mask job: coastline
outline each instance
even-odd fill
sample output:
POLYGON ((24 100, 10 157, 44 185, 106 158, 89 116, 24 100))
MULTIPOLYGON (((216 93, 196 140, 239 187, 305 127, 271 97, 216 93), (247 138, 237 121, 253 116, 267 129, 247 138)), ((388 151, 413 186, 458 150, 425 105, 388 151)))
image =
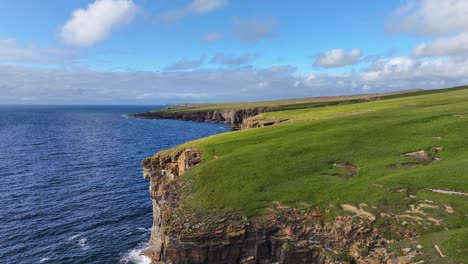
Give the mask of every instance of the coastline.
MULTIPOLYGON (((442 163, 438 155, 441 150, 440 135, 424 137, 423 142, 414 140, 414 134, 408 122, 423 115, 432 118, 437 114, 417 105, 443 106, 442 102, 449 102, 457 119, 447 119, 448 124, 463 121, 458 113, 463 107, 461 99, 467 93, 462 89, 448 89, 446 95, 437 95, 442 92, 419 92, 416 96, 410 95, 393 98, 327 107, 275 112, 264 111, 259 115, 245 116, 240 124, 233 122, 239 128, 257 127, 251 124, 268 120, 283 120, 285 126, 223 134, 190 142, 160 152, 142 161, 144 178, 148 180, 153 207, 153 226, 149 246, 144 252, 154 263, 249 263, 343 263, 372 261, 372 263, 397 263, 421 258, 425 254, 434 257, 427 242, 419 242, 420 235, 438 231, 444 226, 450 235, 451 221, 461 215, 450 215, 458 207, 463 208, 463 201, 454 196, 442 198, 428 191, 427 184, 438 185, 438 181, 411 182, 411 177, 401 178, 401 170, 426 169, 428 174, 433 166, 446 166, 446 150, 442 163), (267 188, 289 195, 309 188, 311 194, 290 201, 271 192, 257 205, 256 196, 267 188), (392 133, 400 145, 398 150, 377 147, 387 138, 381 130, 383 125, 386 131, 396 129, 402 133, 392 133), (403 155, 419 148, 425 149, 430 160, 413 161, 412 167, 401 167, 409 158, 403 155), (244 191, 253 185, 261 172, 266 176, 266 187, 260 186, 244 195, 244 191), (305 180, 290 191, 282 190, 288 186, 275 183, 286 178, 296 181, 305 180), (366 163, 384 164, 372 173, 373 179, 366 175, 366 163), (415 248, 405 249, 402 255, 399 251, 400 242, 423 244, 415 248), (354 142, 376 149, 346 148, 354 142), (373 195, 362 197, 355 196, 363 187, 373 195), (323 182, 306 179, 314 179, 338 183, 339 190, 323 182), (316 152, 297 152, 304 146, 311 146, 316 152), (240 201, 233 199, 221 200, 226 193, 236 196, 240 201), (223 181, 231 183, 237 184, 241 178, 244 190, 237 185, 217 183, 223 181), (243 202, 252 202, 256 211, 252 212, 243 202), (386 120, 407 125, 403 126, 389 125, 386 120), (324 137, 320 140, 311 139, 310 134, 324 137), (335 153, 347 153, 338 160, 335 153), (365 122, 380 124, 369 128, 365 122), (191 188, 200 189, 201 197, 191 188), (358 125, 366 129, 353 130, 358 125), (382 163, 383 158, 388 159, 389 164, 382 163), (222 210, 228 206, 233 206, 229 211, 222 210), (274 147, 273 153, 265 146, 274 147), (360 185, 349 185, 360 180, 360 185), (323 192, 331 187, 330 194, 323 192), (353 153, 360 153, 357 160, 353 153), (402 160, 395 164, 395 157, 402 160), (192 199, 198 199, 194 205, 192 199)), ((223 114, 233 110, 191 111, 187 109, 181 111, 172 109, 164 114, 152 112, 147 118, 164 118, 206 122, 227 122, 223 114)), ((452 193, 458 193, 456 188, 447 188, 453 184, 449 178, 443 187, 452 193)), ((416 122, 411 125, 422 134, 428 129, 416 122)), ((455 131, 446 131, 444 137, 455 131)))
POLYGON ((212 110, 184 111, 173 111, 161 110, 143 113, 129 114, 129 117, 149 119, 172 119, 186 121, 204 122, 215 123, 222 123, 231 124, 232 129, 235 130, 240 129, 243 123, 246 119, 260 114, 265 112, 267 108, 250 108, 252 109, 229 110, 212 110))

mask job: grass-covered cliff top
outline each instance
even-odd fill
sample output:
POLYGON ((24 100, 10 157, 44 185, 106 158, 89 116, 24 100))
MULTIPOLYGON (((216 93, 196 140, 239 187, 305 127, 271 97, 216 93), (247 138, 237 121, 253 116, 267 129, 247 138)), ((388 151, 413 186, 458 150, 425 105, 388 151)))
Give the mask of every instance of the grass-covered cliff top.
POLYGON ((224 133, 184 144, 203 150, 203 162, 184 177, 190 184, 190 194, 184 203, 186 207, 202 212, 213 209, 229 212, 239 212, 252 217, 268 213, 275 201, 290 207, 312 206, 320 209, 325 215, 350 214, 341 206, 345 204, 351 205, 376 217, 376 223, 390 221, 417 231, 420 236, 417 240, 424 248, 426 261, 437 263, 464 263, 468 258, 468 86, 454 89, 427 91, 389 96, 381 100, 315 108, 308 108, 264 113, 258 118, 273 119, 290 119, 281 125, 224 133), (434 250, 435 242, 448 258, 443 258, 434 250))
POLYGON ((161 110, 156 110, 152 112, 195 112, 217 110, 236 110, 252 108, 267 108, 271 111, 276 111, 296 109, 311 108, 319 107, 327 105, 333 105, 346 104, 373 100, 377 100, 399 96, 405 94, 412 95, 416 95, 422 92, 428 92, 420 89, 413 90, 409 90, 377 94, 368 94, 344 96, 332 96, 324 97, 304 98, 254 102, 236 102, 216 103, 194 104, 186 104, 179 107, 171 107, 161 110))

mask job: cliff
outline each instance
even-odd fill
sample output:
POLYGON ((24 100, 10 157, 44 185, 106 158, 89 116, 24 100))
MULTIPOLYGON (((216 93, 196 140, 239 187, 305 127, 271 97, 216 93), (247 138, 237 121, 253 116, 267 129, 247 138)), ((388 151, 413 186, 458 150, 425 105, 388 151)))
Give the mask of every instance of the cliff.
POLYGON ((204 122, 223 123, 227 123, 231 124, 233 129, 239 129, 245 119, 258 115, 265 112, 266 108, 247 108, 249 109, 231 110, 204 110, 186 111, 182 109, 162 110, 143 113, 128 115, 130 116, 139 118, 156 119, 172 119, 188 121, 204 122))
POLYGON ((373 219, 365 215, 356 222, 349 216, 337 216, 331 221, 323 221, 321 212, 313 208, 302 210, 294 209, 276 202, 270 213, 259 217, 249 219, 244 216, 236 214, 219 215, 215 213, 211 214, 197 214, 184 207, 186 183, 183 179, 185 174, 202 161, 202 153, 196 149, 179 149, 171 153, 161 152, 142 161, 144 177, 150 181, 149 188, 153 205, 153 224, 149 248, 143 253, 151 258, 153 264, 160 263, 214 263, 218 264, 243 263, 349 263, 354 261, 373 260, 375 264, 391 257, 386 252, 387 240, 383 238, 384 233, 373 227, 373 219))
MULTIPOLYGON (((358 102, 326 107, 275 111, 270 107, 266 113, 243 119, 241 128, 270 126, 264 129, 249 129, 241 132, 220 134, 187 143, 174 149, 161 152, 143 161, 144 175, 150 182, 150 191, 154 209, 154 220, 149 248, 144 252, 155 263, 400 263, 464 263, 468 258, 467 245, 467 190, 468 175, 466 168, 468 157, 468 140, 464 132, 468 129, 466 101, 468 97, 468 89, 457 89, 440 92, 426 91, 411 95, 403 95, 364 103, 358 102)), ((195 111, 209 106, 197 106, 190 109, 168 109, 167 111, 195 111)), ((213 113, 197 116, 199 121, 213 120, 213 113)), ((211 108, 232 109, 231 105, 210 105, 211 108)))

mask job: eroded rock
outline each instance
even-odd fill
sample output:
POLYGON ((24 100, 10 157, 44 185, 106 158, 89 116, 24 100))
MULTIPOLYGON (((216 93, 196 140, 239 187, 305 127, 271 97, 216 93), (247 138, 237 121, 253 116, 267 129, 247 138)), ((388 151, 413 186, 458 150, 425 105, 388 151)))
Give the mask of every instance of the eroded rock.
MULTIPOLYGON (((341 206, 344 210, 354 212, 355 216, 338 216, 329 221, 322 221, 325 211, 310 207, 304 203, 305 209, 298 209, 274 201, 269 214, 250 219, 238 214, 204 214, 183 210, 185 181, 179 180, 190 170, 202 162, 202 154, 198 149, 189 148, 176 150, 172 152, 161 152, 154 156, 143 161, 143 176, 150 181, 149 188, 153 204, 153 224, 149 246, 143 253, 151 259, 152 263, 191 263, 195 264, 208 263, 224 264, 245 263, 276 263, 280 264, 295 263, 349 263, 350 258, 359 263, 371 259, 376 260, 382 258, 371 249, 378 247, 383 249, 389 244, 382 232, 373 226, 375 216, 361 208, 367 208, 367 204, 360 204, 360 208, 345 204, 341 206)), ((405 230, 399 228, 398 232, 405 236, 405 230)), ((408 237, 413 235, 408 232, 408 237)))
POLYGON ((266 108, 250 108, 252 109, 228 110, 213 110, 191 111, 187 110, 173 111, 168 111, 164 110, 128 115, 133 117, 151 119, 174 119, 188 121, 206 122, 217 123, 230 123, 233 129, 240 129, 245 119, 258 115, 266 111, 266 108))

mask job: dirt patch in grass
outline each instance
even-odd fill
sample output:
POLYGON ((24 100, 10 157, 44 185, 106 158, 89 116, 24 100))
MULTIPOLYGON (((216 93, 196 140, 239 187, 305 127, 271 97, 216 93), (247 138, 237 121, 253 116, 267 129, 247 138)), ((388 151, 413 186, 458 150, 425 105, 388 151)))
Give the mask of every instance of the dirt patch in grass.
POLYGON ((373 221, 377 218, 374 215, 369 212, 366 211, 361 208, 356 207, 352 205, 346 204, 342 204, 340 205, 343 210, 346 211, 356 214, 357 216, 361 218, 371 220, 369 221, 373 221))
POLYGON ((424 150, 420 150, 418 151, 410 152, 402 154, 402 156, 406 157, 410 157, 425 160, 430 160, 431 158, 430 154, 428 153, 424 150))
POLYGON ((441 160, 441 158, 437 155, 443 150, 443 146, 433 146, 427 149, 427 151, 423 149, 415 151, 407 152, 400 155, 403 157, 411 158, 415 159, 420 161, 417 161, 409 162, 394 164, 389 166, 390 169, 410 168, 424 165, 428 165, 434 162, 442 161, 441 160))
POLYGON ((467 193, 456 191, 441 189, 436 189, 426 188, 426 190, 429 190, 433 192, 438 193, 452 195, 461 195, 468 196, 468 193, 467 193))
POLYGON ((358 176, 358 173, 359 167, 355 164, 348 162, 336 163, 338 162, 329 162, 330 165, 329 172, 324 175, 341 177, 346 178, 352 178, 358 176))

